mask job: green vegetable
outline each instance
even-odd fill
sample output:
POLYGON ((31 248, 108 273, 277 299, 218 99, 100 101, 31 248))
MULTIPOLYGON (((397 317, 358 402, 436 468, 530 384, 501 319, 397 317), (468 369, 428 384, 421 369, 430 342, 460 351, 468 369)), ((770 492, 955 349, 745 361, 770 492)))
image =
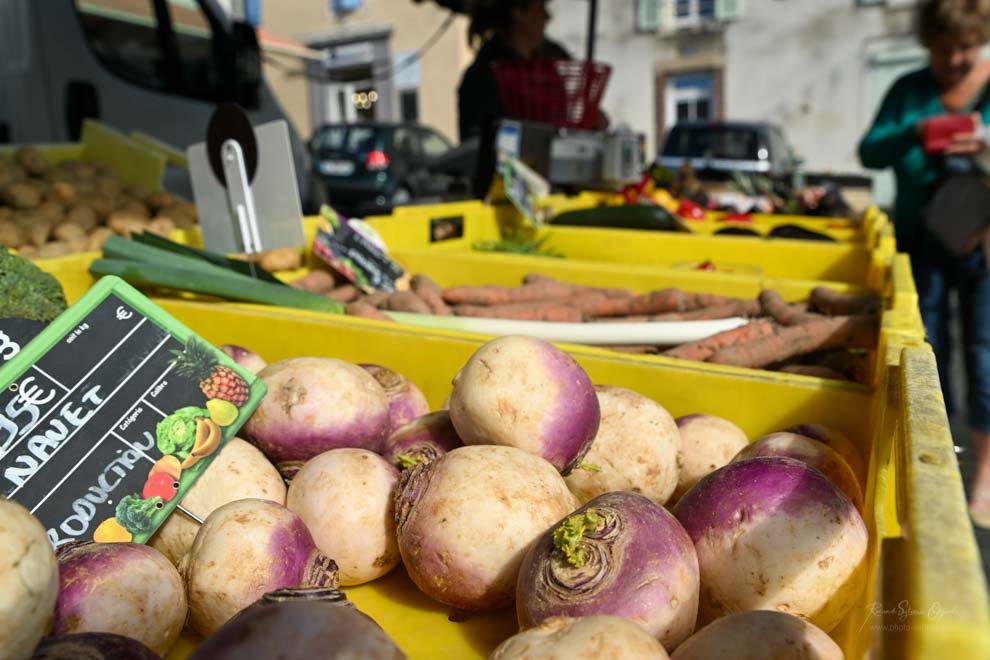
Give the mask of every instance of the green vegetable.
POLYGON ((536 240, 528 240, 509 237, 500 241, 477 241, 471 247, 477 251, 508 253, 559 258, 565 255, 542 248, 548 237, 546 237, 536 240))
POLYGON ((196 431, 196 419, 200 417, 209 417, 209 411, 193 406, 179 409, 159 422, 156 428, 157 446, 163 455, 174 455, 181 460, 187 458, 191 452, 195 441, 196 431))
POLYGON ((19 318, 47 322, 54 320, 68 307, 61 285, 53 276, 43 271, 27 259, 10 253, 0 245, 0 314, 0 318, 19 318))
POLYGON ((164 504, 162 498, 157 496, 149 499, 143 499, 136 495, 126 495, 118 504, 115 513, 116 521, 133 535, 148 534, 152 529, 152 518, 164 504))
POLYGON ((552 218, 548 223, 552 226, 573 226, 615 228, 660 231, 683 232, 691 231, 684 226, 683 222, 661 206, 633 204, 621 206, 604 206, 564 212, 552 218))
POLYGON ((587 560, 586 551, 578 545, 586 532, 596 529, 603 521, 592 507, 582 513, 569 516, 553 533, 553 542, 555 547, 563 553, 567 563, 573 567, 578 568, 582 567, 587 560))

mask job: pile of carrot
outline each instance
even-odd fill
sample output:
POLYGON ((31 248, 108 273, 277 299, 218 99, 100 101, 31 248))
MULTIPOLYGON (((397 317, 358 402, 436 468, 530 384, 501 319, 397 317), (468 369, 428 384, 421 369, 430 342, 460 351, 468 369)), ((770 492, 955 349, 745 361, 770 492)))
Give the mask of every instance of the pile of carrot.
POLYGON ((659 354, 670 357, 742 367, 770 369, 834 379, 866 381, 868 368, 868 351, 876 347, 881 299, 871 294, 845 294, 823 287, 814 288, 806 304, 789 304, 774 290, 763 290, 757 299, 743 299, 667 288, 640 294, 624 289, 594 287, 567 283, 537 274, 526 275, 521 286, 463 286, 444 289, 426 275, 413 275, 408 289, 390 294, 380 292, 367 295, 351 284, 336 284, 329 272, 315 271, 291 284, 347 303, 347 314, 390 321, 385 311, 538 321, 575 322, 629 322, 710 320, 734 317, 750 317, 748 324, 698 341, 674 347, 644 346, 609 346, 618 351, 659 354))

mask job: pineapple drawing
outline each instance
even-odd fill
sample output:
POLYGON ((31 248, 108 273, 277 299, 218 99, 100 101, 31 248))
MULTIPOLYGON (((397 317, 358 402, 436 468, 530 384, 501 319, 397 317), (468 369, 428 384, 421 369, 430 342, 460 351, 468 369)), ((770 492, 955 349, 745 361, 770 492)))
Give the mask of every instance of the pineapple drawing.
POLYGON ((217 360, 206 345, 191 337, 187 342, 184 350, 172 352, 175 357, 173 361, 176 371, 179 375, 197 382, 205 396, 210 399, 220 399, 229 402, 235 406, 240 407, 246 403, 250 396, 250 390, 246 381, 233 370, 228 367, 218 364, 217 360))

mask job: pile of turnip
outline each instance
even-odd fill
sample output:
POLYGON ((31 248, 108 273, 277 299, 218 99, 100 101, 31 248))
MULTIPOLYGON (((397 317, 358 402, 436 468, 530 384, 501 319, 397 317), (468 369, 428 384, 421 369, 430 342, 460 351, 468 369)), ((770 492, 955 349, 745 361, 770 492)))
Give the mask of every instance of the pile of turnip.
POLYGON ((863 519, 865 464, 854 443, 837 430, 810 423, 751 437, 732 421, 701 410, 676 418, 660 402, 614 384, 597 383, 570 355, 541 340, 509 335, 480 347, 451 381, 447 410, 433 410, 412 379, 388 367, 306 355, 269 363, 246 347, 226 346, 226 352, 266 381, 268 394, 252 417, 185 497, 182 505, 204 524, 176 512, 145 547, 127 543, 70 545, 59 549, 59 568, 39 526, 19 507, 0 501, 0 538, 15 528, 24 554, 37 566, 30 588, 14 576, 17 566, 0 564, 0 612, 18 622, 12 634, 0 627, 0 657, 27 658, 46 634, 43 646, 97 632, 97 638, 78 641, 111 647, 123 636, 163 656, 185 625, 204 639, 196 657, 254 658, 280 651, 325 657, 358 653, 384 658, 405 657, 383 631, 391 622, 372 620, 350 604, 343 592, 401 570, 422 593, 460 616, 513 607, 520 632, 492 650, 492 659, 758 657, 763 644, 777 657, 835 658, 842 653, 828 635, 860 599, 867 578, 869 534, 863 519), (30 615, 16 602, 32 600, 30 615))

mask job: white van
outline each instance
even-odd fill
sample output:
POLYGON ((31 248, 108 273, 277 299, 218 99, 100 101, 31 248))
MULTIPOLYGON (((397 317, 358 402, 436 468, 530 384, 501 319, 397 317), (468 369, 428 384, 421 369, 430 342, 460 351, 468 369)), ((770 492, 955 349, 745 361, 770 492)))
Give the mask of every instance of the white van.
MULTIPOLYGON (((209 119, 218 102, 234 101, 247 111, 253 124, 288 118, 261 76, 260 53, 255 31, 249 24, 231 19, 215 0, 0 0, 0 142, 23 143, 75 141, 85 118, 95 118, 123 132, 140 131, 181 150, 205 139, 209 119)), ((322 186, 311 186, 312 175, 304 146, 290 121, 290 134, 303 207, 310 211, 322 201, 322 186)), ((170 168, 165 188, 192 198, 187 173, 170 168)))

